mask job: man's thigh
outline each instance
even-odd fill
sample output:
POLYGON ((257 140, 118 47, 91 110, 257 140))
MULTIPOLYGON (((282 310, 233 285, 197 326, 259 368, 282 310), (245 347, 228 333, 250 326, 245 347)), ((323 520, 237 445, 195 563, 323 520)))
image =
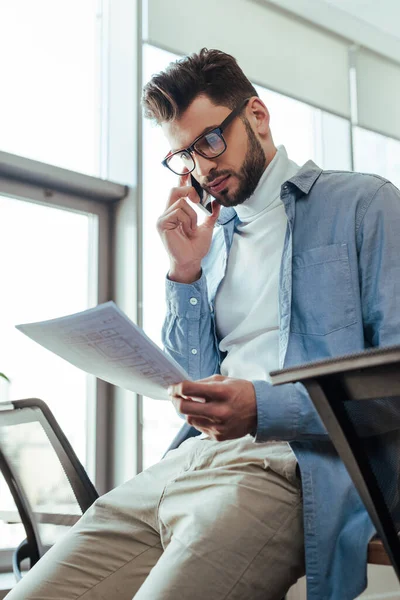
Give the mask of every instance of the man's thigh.
POLYGON ((288 479, 270 469, 264 457, 268 450, 266 445, 259 445, 248 439, 217 443, 207 440, 199 440, 197 454, 193 454, 184 471, 166 486, 159 508, 159 518, 161 539, 165 552, 136 596, 140 600, 150 597, 155 600, 169 600, 178 596, 194 599, 206 597, 211 600, 272 599, 279 598, 304 572, 304 546, 302 505, 300 480, 295 477, 288 479))

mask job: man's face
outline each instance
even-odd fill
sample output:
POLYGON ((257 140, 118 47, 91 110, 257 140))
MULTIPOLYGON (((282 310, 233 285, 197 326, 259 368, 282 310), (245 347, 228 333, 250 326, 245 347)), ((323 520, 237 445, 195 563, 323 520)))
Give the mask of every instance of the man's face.
MULTIPOLYGON (((237 117, 231 122, 223 133, 227 148, 223 154, 215 158, 207 159, 195 153, 193 155, 196 167, 192 174, 202 187, 218 201, 222 206, 234 206, 242 203, 252 195, 255 190, 267 163, 264 151, 248 120, 237 117)), ((219 126, 226 117, 230 114, 231 110, 227 107, 214 105, 208 97, 202 95, 197 97, 179 120, 162 124, 162 129, 169 142, 172 151, 180 150, 189 147, 198 136, 207 131, 219 126)), ((246 109, 240 114, 244 117, 246 109)))

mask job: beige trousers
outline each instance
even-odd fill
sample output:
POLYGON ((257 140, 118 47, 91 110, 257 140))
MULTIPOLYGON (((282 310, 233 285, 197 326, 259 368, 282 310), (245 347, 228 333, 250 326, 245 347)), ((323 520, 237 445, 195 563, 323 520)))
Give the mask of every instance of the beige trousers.
POLYGON ((168 454, 164 460, 98 499, 61 541, 53 547, 7 596, 7 600, 129 600, 252 600, 279 600, 297 579, 304 574, 304 549, 300 485, 294 467, 283 475, 271 469, 272 462, 268 461, 268 444, 255 444, 250 436, 241 439, 223 442, 192 438, 168 454))

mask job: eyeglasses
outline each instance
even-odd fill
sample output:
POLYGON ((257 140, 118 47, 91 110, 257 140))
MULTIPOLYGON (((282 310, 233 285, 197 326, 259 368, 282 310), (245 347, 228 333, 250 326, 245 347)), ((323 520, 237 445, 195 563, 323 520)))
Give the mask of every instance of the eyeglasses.
POLYGON ((228 146, 222 134, 229 124, 239 115, 250 99, 251 98, 247 98, 236 107, 225 119, 220 126, 206 133, 201 135, 194 141, 192 145, 185 149, 177 151, 168 155, 161 163, 177 175, 184 175, 192 172, 195 168, 195 162, 193 156, 193 152, 207 159, 213 159, 223 154, 228 146))

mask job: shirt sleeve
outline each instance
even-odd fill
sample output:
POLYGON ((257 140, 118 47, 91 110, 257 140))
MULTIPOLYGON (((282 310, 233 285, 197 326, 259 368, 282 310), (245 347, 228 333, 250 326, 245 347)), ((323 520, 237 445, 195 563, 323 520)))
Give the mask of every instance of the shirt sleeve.
POLYGON ((400 344, 400 322, 399 309, 400 287, 400 191, 389 182, 385 182, 377 191, 361 216, 357 239, 359 255, 359 275, 361 286, 361 298, 364 329, 366 341, 371 347, 379 347, 400 344))
POLYGON ((206 278, 203 272, 201 278, 192 284, 183 284, 166 279, 166 290, 167 312, 162 331, 162 339, 165 351, 168 354, 182 366, 193 380, 196 380, 210 376, 219 372, 220 362, 219 351, 215 333, 214 314, 209 305, 206 278))
POLYGON ((255 442, 263 442, 272 440, 287 441, 298 441, 306 439, 327 439, 328 435, 324 426, 315 409, 306 389, 301 383, 289 384, 274 386, 266 381, 258 380, 252 382, 255 388, 257 407, 257 426, 255 442))

